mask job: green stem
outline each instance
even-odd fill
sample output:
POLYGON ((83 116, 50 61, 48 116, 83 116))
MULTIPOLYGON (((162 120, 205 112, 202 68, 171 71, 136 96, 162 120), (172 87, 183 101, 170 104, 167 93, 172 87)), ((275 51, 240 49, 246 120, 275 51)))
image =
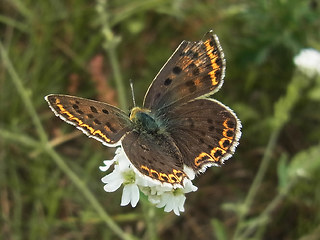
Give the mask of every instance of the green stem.
POLYGON ((301 81, 300 78, 295 76, 288 85, 286 94, 276 102, 275 106, 274 115, 272 121, 273 131, 271 135, 265 152, 261 163, 259 169, 251 186, 244 202, 238 214, 239 220, 235 230, 234 239, 243 239, 239 236, 244 236, 245 239, 247 235, 244 235, 247 229, 243 232, 244 228, 248 225, 245 221, 245 218, 250 210, 253 202, 261 185, 263 179, 270 163, 272 155, 274 149, 280 132, 285 123, 289 121, 290 117, 290 113, 296 103, 299 99, 304 88, 311 83, 307 81, 301 81))
POLYGON ((277 128, 276 130, 273 131, 271 136, 270 137, 266 150, 259 168, 255 178, 251 186, 247 196, 245 200, 244 204, 246 207, 246 209, 250 209, 251 206, 255 197, 256 196, 261 184, 269 165, 272 155, 274 149, 280 132, 277 128))
POLYGON ((252 238, 255 239, 260 239, 264 232, 267 226, 267 225, 270 221, 270 217, 273 211, 280 205, 284 198, 285 198, 296 182, 297 181, 293 181, 289 183, 286 187, 286 188, 282 189, 277 195, 268 205, 265 209, 259 216, 259 217, 252 222, 244 231, 244 232, 240 235, 244 237, 239 237, 239 239, 245 239, 249 238, 246 236, 256 236, 252 238))
POLYGON ((276 142, 278 138, 279 133, 279 129, 275 129, 269 139, 269 141, 260 166, 253 182, 251 186, 241 209, 242 209, 239 213, 239 218, 237 226, 235 231, 234 238, 235 239, 242 239, 240 238, 239 237, 240 233, 244 224, 244 219, 250 209, 254 199, 260 187, 262 181, 269 166, 273 150, 276 144, 276 142))
MULTIPOLYGON (((92 205, 92 207, 96 210, 98 214, 110 229, 122 239, 127 240, 133 239, 134 238, 124 232, 121 229, 111 218, 104 210, 103 208, 81 179, 69 168, 63 160, 56 152, 52 147, 49 142, 46 134, 40 120, 29 96, 26 89, 24 87, 20 78, 16 72, 1 42, 0 43, 0 48, 1 54, 4 64, 7 68, 10 75, 20 95, 35 126, 38 133, 40 139, 39 146, 42 146, 43 150, 47 152, 52 158, 58 166, 71 180, 85 197, 92 205)), ((23 142, 25 141, 25 138, 17 138, 18 141, 23 142)), ((2 131, 0 134, 7 136, 7 132, 2 131)))
POLYGON ((16 134, 14 133, 0 128, 0 138, 2 139, 9 140, 23 144, 29 147, 38 148, 39 146, 39 142, 27 136, 20 134, 16 134))
POLYGON ((116 52, 114 48, 111 48, 107 49, 111 65, 114 75, 116 86, 118 92, 119 102, 120 108, 125 111, 128 110, 127 100, 126 97, 125 90, 123 82, 121 72, 120 74, 120 69, 118 60, 116 52))
POLYGON ((263 234, 264 233, 267 226, 267 223, 270 222, 270 217, 273 211, 280 205, 283 200, 288 194, 289 192, 295 184, 297 182, 293 180, 293 181, 288 184, 287 187, 280 192, 278 194, 270 203, 258 218, 265 219, 266 223, 262 225, 260 225, 260 229, 257 230, 257 235, 261 236, 260 237, 256 239, 261 239, 261 237, 263 234))
POLYGON ((96 211, 100 217, 114 233, 118 235, 121 239, 126 240, 131 240, 134 238, 122 231, 121 229, 104 210, 102 206, 101 205, 90 191, 82 180, 69 168, 63 160, 50 145, 47 145, 46 150, 46 151, 54 160, 59 167, 67 175, 80 191, 84 195, 91 205, 96 211))
POLYGON ((42 144, 43 143, 47 141, 47 136, 37 115, 37 113, 34 107, 30 97, 26 89, 23 85, 21 80, 14 68, 10 60, 6 51, 3 46, 2 42, 0 42, 0 49, 1 55, 4 65, 7 69, 11 78, 17 89, 20 96, 21 96, 22 100, 25 105, 26 109, 28 112, 36 129, 38 135, 41 140, 42 144))
POLYGON ((125 90, 119 64, 118 57, 116 52, 116 48, 120 40, 113 34, 110 24, 109 15, 107 11, 107 0, 97 0, 96 7, 97 12, 99 16, 102 28, 101 30, 103 35, 105 39, 104 46, 105 50, 107 51, 115 81, 118 94, 120 108, 124 110, 128 109, 125 90))
POLYGON ((155 207, 151 205, 149 201, 145 199, 141 199, 141 203, 146 224, 147 224, 147 239, 152 240, 156 240, 158 239, 157 235, 156 222, 157 218, 156 216, 155 207))

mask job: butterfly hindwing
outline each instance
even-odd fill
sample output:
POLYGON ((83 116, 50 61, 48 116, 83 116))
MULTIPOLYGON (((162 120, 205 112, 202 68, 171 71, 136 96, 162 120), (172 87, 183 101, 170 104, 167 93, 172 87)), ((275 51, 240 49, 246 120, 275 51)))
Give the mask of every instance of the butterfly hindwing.
POLYGON ((165 113, 161 118, 167 119, 167 130, 171 135, 182 154, 184 159, 184 163, 189 167, 193 168, 197 172, 201 172, 205 170, 205 168, 214 165, 220 165, 233 154, 241 134, 240 130, 241 124, 232 110, 215 100, 202 98, 194 100, 174 108, 165 113))
POLYGON ((128 116, 124 112, 117 108, 108 104, 77 97, 65 95, 57 95, 53 94, 47 96, 45 98, 56 115, 65 121, 75 126, 87 135, 96 139, 108 146, 111 146, 115 144, 124 136, 127 131, 131 130, 131 123, 128 116))
POLYGON ((203 40, 196 42, 183 41, 160 71, 153 81, 147 92, 144 101, 144 107, 153 110, 158 110, 169 105, 186 102, 197 97, 214 93, 222 86, 225 72, 225 62, 224 55, 217 36, 210 32, 205 35, 203 40))
POLYGON ((166 134, 150 134, 145 132, 141 132, 133 130, 124 137, 122 144, 124 150, 128 158, 138 171, 139 171, 144 175, 156 180, 173 184, 181 184, 186 175, 183 171, 183 161, 181 153, 170 136, 166 134))

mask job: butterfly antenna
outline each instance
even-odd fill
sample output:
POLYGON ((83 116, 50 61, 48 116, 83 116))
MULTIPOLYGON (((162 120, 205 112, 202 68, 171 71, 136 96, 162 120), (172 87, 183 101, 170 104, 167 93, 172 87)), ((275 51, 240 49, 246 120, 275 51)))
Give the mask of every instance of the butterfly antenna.
POLYGON ((135 108, 136 106, 135 97, 134 92, 133 83, 132 79, 128 80, 130 81, 130 85, 133 102, 135 108))

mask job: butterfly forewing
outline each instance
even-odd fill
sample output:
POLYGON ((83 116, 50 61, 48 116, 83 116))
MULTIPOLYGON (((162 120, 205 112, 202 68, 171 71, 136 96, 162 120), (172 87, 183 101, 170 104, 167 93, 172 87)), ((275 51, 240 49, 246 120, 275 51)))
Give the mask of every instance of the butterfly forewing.
POLYGON ((170 110, 160 118, 167 119, 167 130, 175 141, 184 158, 184 163, 189 167, 193 168, 197 172, 201 172, 207 167, 221 164, 232 155, 238 143, 241 133, 240 134, 241 123, 230 109, 219 102, 211 99, 197 99, 184 104, 170 110))
POLYGON ((225 72, 225 62, 224 55, 217 36, 209 32, 204 38, 203 40, 196 42, 183 41, 176 50, 155 78, 149 88, 144 101, 144 107, 154 110, 160 110, 163 108, 172 104, 179 104, 201 96, 211 94, 218 90, 222 85, 225 72))
POLYGON ((131 130, 131 123, 128 116, 124 112, 117 108, 108 104, 82 98, 64 95, 56 95, 52 94, 47 96, 45 98, 56 115, 67 122, 75 126, 89 136, 94 138, 100 141, 107 146, 111 146, 117 143, 125 134, 127 132, 131 130))

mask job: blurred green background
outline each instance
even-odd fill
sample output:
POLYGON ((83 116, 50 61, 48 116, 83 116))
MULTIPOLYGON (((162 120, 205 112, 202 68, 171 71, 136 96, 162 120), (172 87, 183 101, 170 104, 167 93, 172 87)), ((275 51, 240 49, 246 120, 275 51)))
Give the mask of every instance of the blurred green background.
POLYGON ((0 0, 0 37, 1 41, 0 84, 0 239, 219 239, 320 239, 320 110, 320 76, 309 77, 300 72, 292 61, 302 48, 320 49, 320 2, 316 0, 244 0, 240 1, 228 0, 115 0, 111 1, 57 0, 34 1, 30 0, 0 0), (52 93, 69 94, 104 101, 120 106, 127 111, 132 107, 129 78, 134 80, 137 103, 141 105, 144 94, 155 75, 182 40, 198 41, 211 28, 218 35, 227 60, 227 68, 224 86, 213 96, 234 110, 243 123, 243 134, 235 155, 221 168, 212 168, 195 180, 198 191, 187 195, 184 213, 180 217, 151 206, 143 196, 136 208, 120 207, 121 191, 106 193, 100 180, 104 175, 98 168, 104 159, 113 159, 114 151, 89 138, 54 116, 44 99, 45 95, 52 93))

